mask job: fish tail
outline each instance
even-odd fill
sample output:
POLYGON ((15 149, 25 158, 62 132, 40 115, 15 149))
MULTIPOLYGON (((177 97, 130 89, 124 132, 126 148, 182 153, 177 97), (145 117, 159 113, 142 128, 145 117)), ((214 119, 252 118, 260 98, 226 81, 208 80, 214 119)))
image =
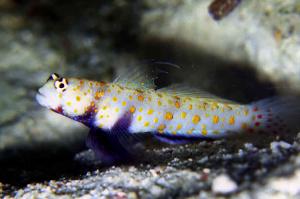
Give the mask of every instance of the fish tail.
POLYGON ((251 119, 252 121, 252 129, 257 128, 259 131, 270 132, 276 135, 282 135, 286 134, 300 130, 300 100, 296 97, 273 97, 265 99, 249 104, 253 114, 251 119))

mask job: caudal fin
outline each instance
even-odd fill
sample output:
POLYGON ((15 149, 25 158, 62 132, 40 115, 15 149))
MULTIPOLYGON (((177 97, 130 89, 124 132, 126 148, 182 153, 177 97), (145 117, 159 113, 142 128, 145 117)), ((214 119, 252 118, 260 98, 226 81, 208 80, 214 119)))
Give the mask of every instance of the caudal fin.
POLYGON ((255 102, 250 105, 251 108, 255 114, 253 118, 254 123, 252 124, 255 126, 259 126, 259 129, 263 131, 270 132, 276 134, 282 135, 290 133, 297 133, 300 129, 300 102, 299 98, 295 97, 274 97, 266 99, 255 102))

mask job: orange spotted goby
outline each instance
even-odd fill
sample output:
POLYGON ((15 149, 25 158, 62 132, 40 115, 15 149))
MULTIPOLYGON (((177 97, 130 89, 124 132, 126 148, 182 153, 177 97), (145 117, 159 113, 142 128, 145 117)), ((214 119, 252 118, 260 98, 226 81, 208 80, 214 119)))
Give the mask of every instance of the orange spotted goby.
POLYGON ((43 106, 72 119, 88 126, 91 130, 87 140, 88 146, 94 150, 97 156, 107 163, 112 163, 124 160, 132 155, 122 140, 140 135, 149 134, 164 142, 171 143, 183 143, 197 139, 212 138, 218 138, 240 133, 265 132, 275 133, 280 132, 286 132, 297 124, 299 117, 295 116, 299 113, 294 109, 297 99, 286 97, 271 98, 248 104, 241 104, 218 98, 199 90, 177 85, 155 90, 153 82, 142 73, 134 70, 130 73, 124 74, 111 83, 93 81, 82 79, 62 77, 55 73, 51 75, 45 85, 39 89, 36 99, 43 106))

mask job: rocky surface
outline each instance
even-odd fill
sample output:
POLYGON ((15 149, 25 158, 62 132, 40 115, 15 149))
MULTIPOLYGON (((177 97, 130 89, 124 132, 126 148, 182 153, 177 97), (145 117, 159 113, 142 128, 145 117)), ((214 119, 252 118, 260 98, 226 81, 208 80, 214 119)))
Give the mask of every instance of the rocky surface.
POLYGON ((76 160, 85 165, 85 169, 90 170, 74 178, 62 177, 56 180, 45 181, 38 183, 31 183, 20 189, 10 192, 11 196, 18 198, 44 197, 51 198, 143 198, 213 198, 226 196, 231 198, 298 198, 300 193, 299 184, 299 154, 300 146, 298 141, 291 144, 281 141, 274 141, 269 144, 258 147, 250 143, 241 144, 237 146, 236 141, 228 140, 224 141, 204 142, 196 144, 173 147, 163 147, 159 149, 148 150, 145 157, 137 162, 126 165, 107 167, 102 167, 100 163, 92 165, 88 163, 86 157, 91 155, 89 151, 84 154, 85 159, 81 160, 82 156, 76 160))
POLYGON ((85 139, 88 129, 77 123, 42 108, 35 101, 34 96, 38 87, 44 83, 50 73, 55 72, 68 76, 76 76, 110 81, 121 67, 135 65, 160 66, 160 71, 157 83, 159 87, 172 82, 185 82, 222 96, 242 102, 248 102, 275 94, 284 90, 296 93, 299 88, 299 19, 299 4, 295 1, 273 1, 245 0, 231 13, 220 21, 215 21, 208 15, 207 8, 210 0, 156 0, 128 1, 124 0, 104 1, 90 1, 78 0, 71 4, 65 0, 23 1, 1 0, 0 5, 0 77, 0 195, 6 198, 133 198, 272 198, 298 198, 300 194, 300 174, 299 138, 292 136, 287 140, 282 140, 272 137, 258 137, 261 135, 209 142, 205 141, 196 144, 177 146, 150 147, 144 156, 135 162, 111 167, 104 167, 99 160, 95 160, 91 151, 85 151, 85 139))
POLYGON ((292 0, 282 1, 282 0, 250 1, 245 0, 240 3, 236 9, 225 18, 220 21, 214 21, 207 11, 207 7, 212 2, 208 0, 202 1, 191 0, 189 1, 145 1, 147 9, 141 19, 141 27, 144 34, 141 38, 150 44, 154 42, 161 43, 166 46, 173 46, 172 50, 180 57, 213 52, 214 56, 227 61, 242 63, 241 67, 247 63, 256 70, 260 77, 270 80, 275 83, 285 83, 285 87, 280 90, 284 91, 288 87, 299 91, 299 54, 300 50, 298 45, 300 28, 299 23, 300 19, 299 14, 300 10, 300 6, 299 2, 292 0))

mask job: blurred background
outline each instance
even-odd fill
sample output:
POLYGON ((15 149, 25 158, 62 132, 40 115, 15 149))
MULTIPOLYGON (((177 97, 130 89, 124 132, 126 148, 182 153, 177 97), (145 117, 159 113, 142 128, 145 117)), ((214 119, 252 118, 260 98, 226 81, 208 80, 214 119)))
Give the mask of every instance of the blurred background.
POLYGON ((242 145, 220 141, 211 144, 204 142, 199 145, 157 149, 158 158, 153 157, 137 165, 126 167, 103 168, 90 158, 91 154, 81 152, 86 150, 85 141, 88 129, 81 125, 43 108, 36 103, 35 96, 37 90, 53 72, 69 77, 79 77, 97 80, 112 81, 121 68, 134 65, 164 71, 158 74, 157 86, 161 87, 173 83, 186 83, 225 98, 245 103, 275 95, 289 94, 298 95, 300 88, 300 2, 295 0, 217 0, 211 7, 212 0, 75 0, 0 0, 0 173, 0 195, 20 198, 39 197, 97 197, 142 198, 215 197, 214 184, 217 176, 221 177, 221 184, 227 183, 233 189, 227 197, 265 196, 295 198, 300 195, 300 174, 299 139, 295 136, 294 140, 270 142, 260 148, 249 143, 242 145), (128 180, 143 180, 149 180, 144 184, 124 183, 128 180), (109 177, 116 176, 121 177, 111 182, 109 177), (213 171, 210 176, 204 168, 213 171), (165 179, 168 174, 173 181, 165 179), (289 184, 290 189, 281 189, 289 184), (252 190, 262 185, 265 184, 263 188, 252 190), (282 184, 273 183, 281 180, 282 184), (158 185, 157 180, 164 181, 158 185), (67 182, 72 184, 72 190, 67 182))

